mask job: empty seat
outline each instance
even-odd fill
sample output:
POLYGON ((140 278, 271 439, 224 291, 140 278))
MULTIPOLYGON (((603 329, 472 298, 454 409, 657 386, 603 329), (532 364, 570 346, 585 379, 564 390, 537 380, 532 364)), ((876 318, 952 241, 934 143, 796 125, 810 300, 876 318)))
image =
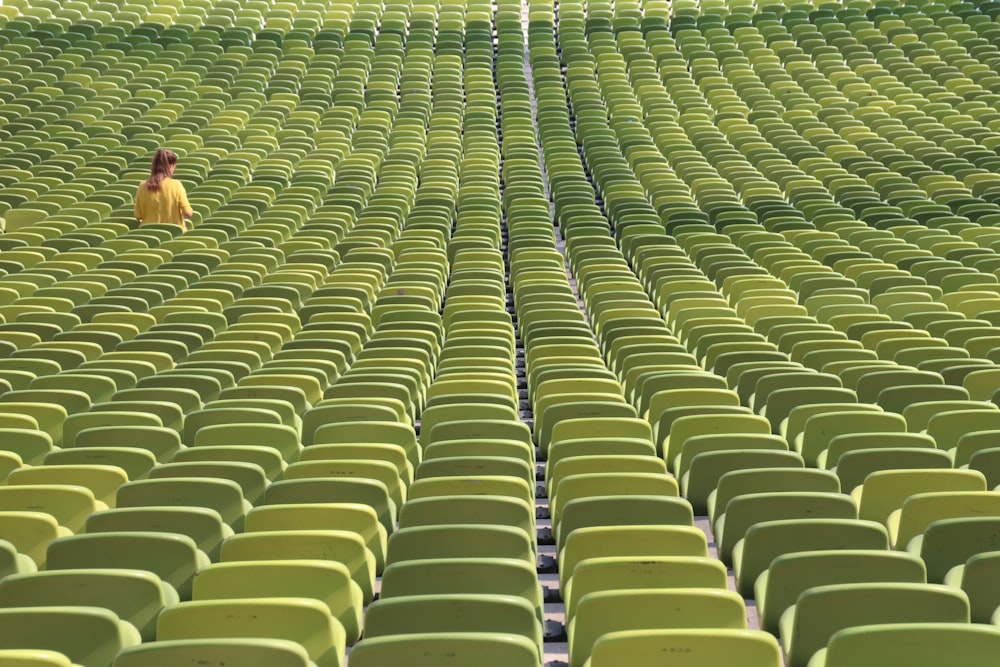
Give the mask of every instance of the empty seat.
POLYGON ((331 614, 329 608, 319 600, 291 597, 186 602, 171 606, 162 612, 157 622, 157 641, 246 638, 251 639, 274 639, 291 641, 300 645, 318 667, 337 667, 343 664, 345 645, 344 629, 331 614))
POLYGON ((142 642, 138 632, 130 623, 121 621, 112 611, 91 606, 32 606, 34 607, 0 609, 0 649, 35 649, 63 654, 74 664, 84 667, 101 667, 111 664, 118 652, 125 648, 138 645, 142 642), (53 632, 53 628, 59 628, 60 632, 53 632))
POLYGON ((990 626, 949 623, 898 623, 879 625, 868 625, 841 630, 833 635, 825 649, 818 653, 814 660, 816 667, 875 667, 884 663, 885 655, 891 655, 892 659, 916 667, 932 667, 944 663, 958 667, 978 667, 991 663, 1000 644, 1000 631, 990 626))
POLYGON ((794 607, 783 616, 781 622, 781 633, 788 663, 792 667, 805 666, 817 651, 821 650, 837 631, 850 627, 886 623, 942 622, 965 623, 969 622, 969 602, 964 593, 948 587, 930 584, 905 584, 866 583, 813 587, 801 594, 794 607))
POLYGON ((602 635, 594 644, 590 659, 586 664, 590 667, 608 667, 619 664, 623 655, 627 655, 630 664, 636 667, 653 667, 663 664, 663 654, 673 655, 691 667, 710 667, 723 664, 735 667, 779 667, 782 663, 780 650, 774 637, 762 631, 714 629, 663 629, 613 632, 602 635))

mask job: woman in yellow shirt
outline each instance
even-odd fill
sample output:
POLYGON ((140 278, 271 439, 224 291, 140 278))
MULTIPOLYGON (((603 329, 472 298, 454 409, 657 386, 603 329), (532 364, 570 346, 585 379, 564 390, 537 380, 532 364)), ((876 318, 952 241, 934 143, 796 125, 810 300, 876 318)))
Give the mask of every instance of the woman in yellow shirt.
POLYGON ((177 155, 168 149, 158 149, 153 159, 150 177, 139 186, 136 196, 134 214, 141 224, 172 224, 180 226, 183 232, 187 230, 185 219, 193 217, 193 210, 187 198, 185 189, 180 182, 172 178, 177 162, 177 155))

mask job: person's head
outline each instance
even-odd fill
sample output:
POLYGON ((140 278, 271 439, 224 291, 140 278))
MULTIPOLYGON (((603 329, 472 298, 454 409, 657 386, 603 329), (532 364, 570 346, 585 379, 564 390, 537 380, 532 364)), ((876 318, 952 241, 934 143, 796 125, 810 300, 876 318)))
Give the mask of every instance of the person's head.
POLYGON ((152 191, 159 190, 164 179, 171 176, 176 168, 177 156, 173 151, 160 148, 155 154, 152 163, 150 176, 146 183, 147 188, 152 191))

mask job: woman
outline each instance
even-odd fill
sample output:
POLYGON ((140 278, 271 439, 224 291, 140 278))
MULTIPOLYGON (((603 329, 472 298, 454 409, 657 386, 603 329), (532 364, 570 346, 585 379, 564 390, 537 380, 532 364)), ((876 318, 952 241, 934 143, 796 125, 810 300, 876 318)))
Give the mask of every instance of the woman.
POLYGON ((153 159, 150 177, 139 185, 136 196, 134 214, 141 224, 171 224, 180 226, 183 232, 187 230, 185 219, 190 219, 194 213, 188 200, 185 189, 179 181, 172 178, 177 162, 177 155, 168 149, 158 149, 153 159))

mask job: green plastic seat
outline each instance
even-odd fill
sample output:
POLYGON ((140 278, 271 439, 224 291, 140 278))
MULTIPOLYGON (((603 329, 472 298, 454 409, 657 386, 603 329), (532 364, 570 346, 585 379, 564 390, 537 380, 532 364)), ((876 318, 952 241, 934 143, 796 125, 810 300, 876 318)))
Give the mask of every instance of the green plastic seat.
POLYGON ((332 615, 328 607, 318 600, 293 597, 217 600, 186 602, 164 609, 157 622, 157 642, 162 641, 245 638, 250 639, 275 639, 295 642, 301 646, 318 667, 338 667, 344 663, 345 637, 344 629, 332 615))
POLYGON ((485 667, 538 667, 539 662, 536 649, 532 641, 524 637, 499 633, 430 633, 424 634, 399 635, 366 639, 353 648, 351 654, 355 667, 375 667, 388 664, 399 664, 404 661, 413 667, 434 667, 441 664, 441 660, 459 660, 464 664, 476 664, 485 667))
POLYGON ((130 624, 121 620, 110 610, 87 606, 34 606, 26 608, 13 608, 0 610, 2 633, 0 637, 0 649, 33 649, 63 654, 74 664, 83 667, 97 667, 111 664, 118 652, 125 648, 139 645, 141 641, 138 631, 130 624), (61 627, 61 632, 51 632, 52 627, 61 627))
POLYGON ((193 540, 184 534, 149 532, 112 532, 70 536, 57 539, 49 545, 47 553, 47 569, 52 570, 75 570, 83 568, 116 569, 139 569, 151 571, 174 588, 181 599, 190 599, 192 580, 196 571, 209 563, 208 557, 198 549, 193 540))
POLYGON ((816 653, 825 647, 835 633, 846 628, 883 623, 969 623, 969 601, 963 592, 947 587, 930 584, 908 584, 864 583, 814 587, 801 594, 794 607, 785 612, 781 621, 781 631, 788 664, 793 667, 806 666, 816 653))
POLYGON ((770 566, 773 560, 783 554, 836 548, 884 550, 889 547, 889 535, 882 525, 874 522, 845 520, 817 519, 798 519, 790 521, 764 521, 755 524, 748 529, 744 538, 735 547, 733 556, 734 570, 738 590, 745 596, 752 596, 758 579, 770 566))
POLYGON ((886 653, 892 654, 892 660, 899 660, 915 667, 931 667, 944 661, 956 667, 976 667, 989 664, 1000 645, 1000 632, 994 627, 972 624, 946 623, 902 622, 848 628, 835 633, 826 647, 814 659, 815 667, 873 667, 883 663, 886 653))
POLYGON ((99 570, 72 570, 43 572, 8 577, 0 581, 0 607, 11 608, 42 606, 89 606, 109 609, 121 619, 132 624, 147 642, 155 638, 155 620, 164 607, 178 602, 177 592, 153 573, 148 571, 103 569, 99 570))
POLYGON ((171 665, 190 663, 233 663, 253 667, 313 667, 315 664, 301 645, 293 641, 255 638, 218 638, 220 639, 164 640, 129 648, 120 652, 113 663, 115 667, 167 667, 171 665))
POLYGON ((244 599, 252 591, 254 597, 300 597, 311 598, 324 602, 345 629, 347 644, 352 644, 359 639, 361 632, 362 589, 351 579, 350 572, 344 564, 330 561, 289 561, 235 562, 214 564, 200 571, 195 577, 193 595, 194 600, 229 599, 244 599))
POLYGON ((779 667, 782 663, 780 649, 774 637, 765 632, 749 630, 709 629, 662 629, 612 632, 602 635, 594 644, 591 656, 585 664, 589 667, 610 667, 619 663, 622 655, 627 655, 630 664, 636 667, 652 667, 662 664, 663 654, 669 654, 673 663, 687 667, 709 667, 722 664, 744 667, 779 667))
POLYGON ((710 628, 740 630, 746 630, 745 610, 742 598, 728 590, 679 588, 666 590, 611 591, 590 593, 580 600, 576 613, 567 627, 570 647, 570 665, 583 666, 589 658, 598 639, 610 632, 629 630, 650 630, 659 628, 666 624, 674 628, 710 628))
POLYGON ((528 638, 537 645, 540 660, 542 656, 542 628, 533 605, 523 598, 497 595, 437 594, 397 597, 375 602, 368 609, 365 616, 365 636, 370 639, 385 636, 417 634, 431 634, 445 631, 456 632, 499 632, 528 638))

